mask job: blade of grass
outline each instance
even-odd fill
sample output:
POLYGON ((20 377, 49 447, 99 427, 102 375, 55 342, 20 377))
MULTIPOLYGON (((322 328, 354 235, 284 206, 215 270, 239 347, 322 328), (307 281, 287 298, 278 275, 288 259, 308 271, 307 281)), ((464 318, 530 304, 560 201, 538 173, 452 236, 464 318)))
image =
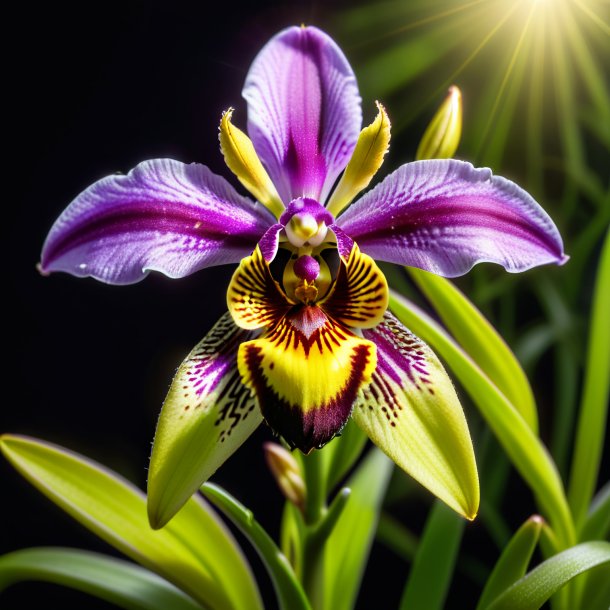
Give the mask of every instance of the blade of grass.
POLYGON ((580 540, 584 541, 600 539, 606 539, 610 531, 610 483, 608 481, 596 496, 591 504, 590 510, 586 520, 580 532, 580 540))
POLYGON ((207 504, 200 499, 192 498, 175 518, 162 530, 155 531, 150 528, 146 511, 146 498, 140 490, 117 474, 86 458, 57 446, 31 438, 14 435, 3 435, 0 439, 0 447, 5 456, 24 477, 57 505, 95 534, 128 556, 172 582, 205 606, 217 609, 262 608, 260 597, 249 567, 232 535, 207 504), (235 579, 239 579, 240 587, 234 587, 235 579))
POLYGON ((301 586, 296 577, 288 560, 276 545, 269 535, 255 519, 253 513, 223 489, 212 483, 205 483, 201 488, 201 493, 231 520, 250 541, 261 558, 271 578, 282 610, 310 610, 310 605, 301 586))
POLYGON ((349 610, 353 608, 374 537, 381 506, 393 467, 393 462, 377 449, 373 447, 346 483, 352 493, 336 525, 326 542, 324 557, 324 598, 323 609, 328 610, 349 610))
POLYGON ((584 385, 573 458, 568 496, 577 528, 582 528, 597 480, 600 465, 610 390, 610 317, 608 313, 610 309, 610 231, 608 231, 602 251, 597 276, 593 300, 584 385))
POLYGON ((59 548, 32 548, 13 552, 0 557, 0 592, 9 586, 22 581, 44 581, 72 588, 91 595, 128 610, 201 610, 201 606, 179 589, 167 581, 150 571, 125 561, 99 554, 78 550, 59 548))
POLYGON ((523 524, 511 539, 496 563, 493 570, 486 583, 477 606, 477 610, 483 610, 505 590, 522 577, 526 572, 539 539, 543 522, 540 516, 534 515, 523 524))
POLYGON ((524 480, 533 490, 543 511, 555 530, 564 548, 572 545, 575 541, 575 533, 570 511, 566 500, 562 483, 552 459, 544 446, 519 413, 471 359, 442 328, 424 312, 408 300, 392 291, 390 298, 390 307, 399 320, 417 335, 432 346, 446 362, 468 392, 524 480))
POLYGON ((439 501, 435 501, 427 519, 424 531, 399 606, 400 610, 409 610, 413 608, 424 608, 428 610, 442 610, 453 575, 460 544, 465 524, 465 520, 439 501))
POLYGON ((416 536, 406 527, 388 513, 383 511, 380 516, 377 529, 376 539, 393 551, 401 558, 407 562, 411 562, 416 554, 419 542, 416 536))
POLYGON ((496 386, 518 410, 534 432, 537 432, 538 424, 537 412, 533 393, 524 372, 515 356, 496 330, 467 297, 450 281, 437 275, 415 268, 407 268, 407 272, 430 302, 446 326, 462 347, 496 386))
POLYGON ((568 549, 546 560, 506 590, 488 606, 486 610, 534 610, 541 607, 551 596, 578 575, 603 564, 610 564, 610 543, 602 541, 584 543, 568 549))

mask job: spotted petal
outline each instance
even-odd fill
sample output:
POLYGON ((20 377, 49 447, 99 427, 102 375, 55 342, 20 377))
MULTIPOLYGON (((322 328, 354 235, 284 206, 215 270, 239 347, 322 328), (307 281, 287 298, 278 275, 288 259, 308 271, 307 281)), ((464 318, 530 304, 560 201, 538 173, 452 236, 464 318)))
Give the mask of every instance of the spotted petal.
POLYGON ((163 526, 183 505, 188 499, 246 439, 263 420, 249 389, 242 384, 236 365, 237 350, 241 342, 252 339, 257 334, 237 328, 227 312, 188 356, 178 370, 162 409, 156 433, 150 465, 148 485, 148 509, 151 525, 156 528, 163 526))
POLYGON ((268 42, 255 59, 246 78, 243 94, 248 103, 248 132, 259 155, 286 204, 296 197, 309 197, 323 202, 337 176, 346 166, 356 145, 362 122, 361 102, 354 74, 343 53, 330 37, 314 27, 292 27, 282 31, 268 42))
POLYGON ((354 421, 369 435, 373 442, 404 470, 452 508, 470 520, 477 514, 479 499, 478 478, 473 449, 464 414, 451 382, 439 361, 429 347, 405 328, 388 311, 383 322, 374 329, 364 331, 364 336, 376 344, 378 365, 370 385, 362 389, 353 414, 354 421))
POLYGON ((64 271, 77 276, 91 276, 108 283, 127 284, 141 280, 153 269, 174 278, 182 277, 208 266, 237 262, 251 251, 274 219, 265 208, 238 194, 223 178, 212 173, 207 167, 197 164, 186 165, 170 159, 158 159, 141 163, 127 175, 113 175, 102 179, 90 186, 73 201, 54 224, 43 247, 41 267, 43 272, 64 271))
POLYGON ((559 232, 547 214, 531 196, 515 184, 501 177, 493 176, 489 169, 476 169, 471 164, 454 160, 430 160, 411 163, 402 166, 343 213, 335 222, 373 258, 420 268, 447 277, 454 277, 465 273, 476 263, 486 261, 501 264, 507 271, 516 272, 547 263, 563 264, 567 259, 559 232))
POLYGON ((355 335, 325 315, 320 307, 301 305, 283 318, 262 338, 243 343, 239 348, 238 365, 243 382, 255 392, 263 415, 273 430, 284 438, 288 444, 306 453, 327 443, 340 431, 350 415, 358 390, 369 382, 377 364, 374 344, 355 335))

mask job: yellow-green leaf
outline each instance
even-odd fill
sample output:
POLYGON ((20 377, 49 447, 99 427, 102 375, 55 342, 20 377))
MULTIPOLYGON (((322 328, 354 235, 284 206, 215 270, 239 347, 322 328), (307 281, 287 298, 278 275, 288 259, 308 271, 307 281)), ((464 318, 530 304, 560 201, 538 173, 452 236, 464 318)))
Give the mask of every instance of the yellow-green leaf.
POLYGON ((532 390, 523 369, 510 349, 501 337, 488 321, 463 293, 450 280, 416 268, 407 268, 409 274, 428 299, 444 323, 463 348, 468 353, 481 369, 522 415, 532 430, 537 433, 538 421, 536 406, 532 390))
POLYGON ((485 585, 477 606, 477 610, 483 610, 505 590, 511 586, 525 574, 541 533, 543 522, 542 518, 536 515, 529 518, 517 531, 503 551, 485 585))
POLYGON ((564 551, 546 560, 506 590, 488 606, 486 610, 538 610, 555 593, 574 578, 580 574, 598 566, 607 565, 607 577, 610 578, 610 543, 603 541, 597 541, 580 544, 564 551))
POLYGON ((119 607, 129 610, 201 610, 202 606, 176 587, 156 574, 129 562, 95 553, 63 548, 32 548, 12 552, 0 557, 0 593, 7 587, 23 581, 42 581, 66 586, 105 600, 119 607))
POLYGON ((161 531, 153 531, 148 524, 145 496, 139 489, 115 473, 84 457, 52 444, 26 437, 14 435, 3 435, 0 439, 0 447, 5 456, 24 477, 56 504, 94 533, 134 560, 164 577, 207 607, 215 609, 243 609, 262 608, 259 593, 248 565, 231 534, 201 498, 191 498, 173 522, 161 531))

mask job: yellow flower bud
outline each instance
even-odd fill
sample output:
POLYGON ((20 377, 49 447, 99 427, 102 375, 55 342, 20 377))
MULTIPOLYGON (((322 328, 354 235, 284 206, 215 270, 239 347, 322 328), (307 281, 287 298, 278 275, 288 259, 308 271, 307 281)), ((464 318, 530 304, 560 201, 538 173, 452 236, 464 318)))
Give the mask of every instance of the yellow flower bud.
POLYGON ((462 109, 461 92, 457 86, 451 86, 447 96, 425 131, 418 148, 416 156, 416 160, 447 158, 453 157, 460 142, 462 122, 462 109))

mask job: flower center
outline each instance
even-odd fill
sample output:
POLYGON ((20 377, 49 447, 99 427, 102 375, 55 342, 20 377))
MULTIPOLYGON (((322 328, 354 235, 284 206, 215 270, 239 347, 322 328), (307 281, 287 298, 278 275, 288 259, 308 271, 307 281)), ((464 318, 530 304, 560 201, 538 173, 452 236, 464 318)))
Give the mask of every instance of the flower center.
POLYGON ((291 202, 279 220, 284 227, 285 233, 289 243, 297 249, 320 246, 326 237, 329 225, 333 224, 334 218, 319 202, 308 198, 297 198, 291 202))
POLYGON ((313 304, 321 297, 325 295, 332 281, 330 270, 328 265, 320 255, 314 257, 306 254, 301 256, 293 255, 285 267, 282 281, 284 289, 289 298, 307 305, 313 304))

